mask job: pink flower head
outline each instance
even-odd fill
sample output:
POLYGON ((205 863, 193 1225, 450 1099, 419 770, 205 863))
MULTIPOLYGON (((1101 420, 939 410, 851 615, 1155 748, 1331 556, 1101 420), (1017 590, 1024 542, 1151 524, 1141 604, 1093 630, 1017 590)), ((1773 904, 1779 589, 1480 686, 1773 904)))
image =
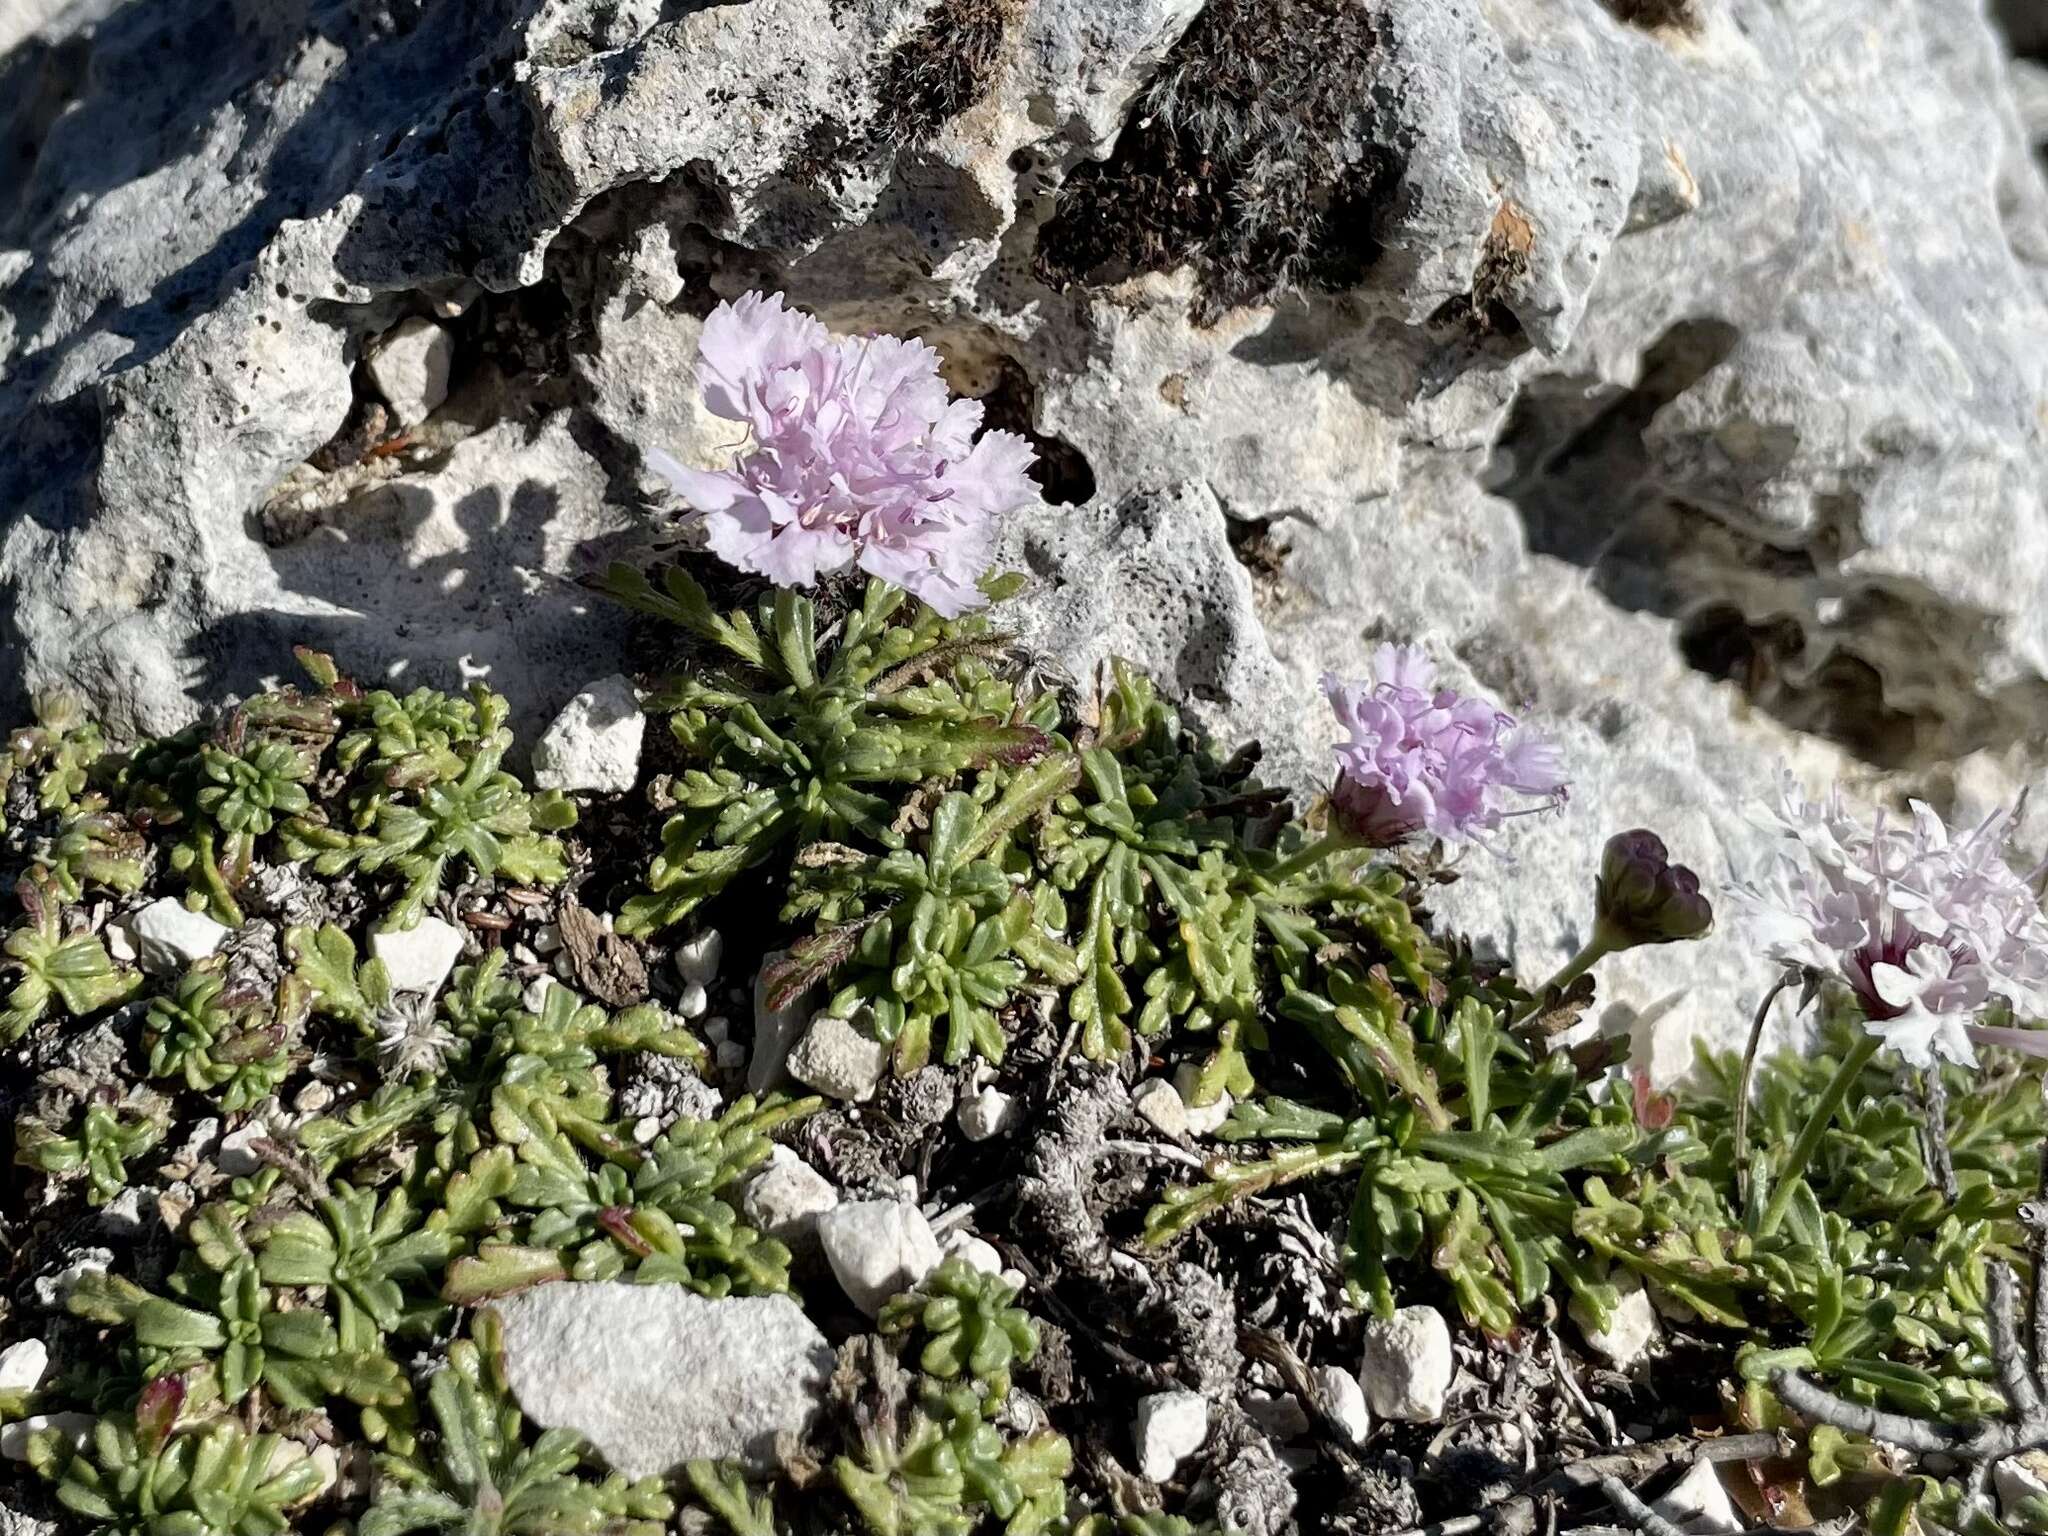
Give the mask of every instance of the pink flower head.
POLYGON ((1837 975, 1853 990, 1870 1030, 1919 1068, 1938 1058, 1974 1066, 1974 1045, 1990 1042, 2048 1055, 2048 1032, 1985 1028, 1971 1022, 1996 996, 2030 1017, 2048 1011, 2048 926, 2035 893, 2004 857, 2015 811, 2000 810, 1968 834, 1954 838, 1931 807, 1912 801, 1910 821, 1878 815, 1868 827, 1846 813, 1838 790, 1822 802, 1811 802, 1787 772, 1777 806, 1757 818, 1782 839, 1755 880, 1731 885, 1753 932, 1774 959, 1837 975))
POLYGON ((939 354, 924 343, 886 335, 835 339, 818 320, 784 307, 782 296, 753 294, 719 305, 705 321, 697 374, 705 403, 714 415, 747 425, 749 437, 729 470, 688 469, 663 453, 649 460, 705 519, 710 548, 728 562, 784 586, 800 586, 852 564, 902 587, 950 618, 983 604, 978 584, 991 559, 999 520, 1039 495, 1026 473, 1035 455, 1023 437, 1002 431, 979 433, 983 409, 977 400, 952 400, 938 370, 939 354))
POLYGON ((1562 804, 1566 781, 1557 747, 1518 726, 1516 718, 1492 705, 1445 688, 1433 688, 1434 666, 1418 649, 1382 645, 1376 655, 1373 682, 1353 684, 1326 673, 1321 684, 1345 736, 1336 747, 1338 775, 1331 801, 1344 830, 1368 845, 1387 848, 1425 830, 1448 841, 1483 839, 1509 816, 1562 804), (1540 798, 1539 805, 1510 810, 1505 797, 1510 792, 1540 798))

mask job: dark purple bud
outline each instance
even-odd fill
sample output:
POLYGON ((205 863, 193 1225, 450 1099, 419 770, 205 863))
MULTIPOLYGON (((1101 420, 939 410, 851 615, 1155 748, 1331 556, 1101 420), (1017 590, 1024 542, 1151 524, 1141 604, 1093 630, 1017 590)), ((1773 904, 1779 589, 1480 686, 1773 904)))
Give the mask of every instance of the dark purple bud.
POLYGON ((1362 784, 1340 772, 1330 795, 1330 811, 1333 822, 1357 845, 1384 850, 1398 846, 1423 830, 1424 820, 1413 797, 1405 804, 1397 803, 1382 786, 1362 784))
POLYGON ((1663 841, 1649 830, 1638 829, 1614 835, 1606 845, 1596 888, 1597 920, 1612 952, 1645 944, 1695 939, 1709 932, 1713 921, 1712 908, 1693 870, 1671 862, 1663 841))

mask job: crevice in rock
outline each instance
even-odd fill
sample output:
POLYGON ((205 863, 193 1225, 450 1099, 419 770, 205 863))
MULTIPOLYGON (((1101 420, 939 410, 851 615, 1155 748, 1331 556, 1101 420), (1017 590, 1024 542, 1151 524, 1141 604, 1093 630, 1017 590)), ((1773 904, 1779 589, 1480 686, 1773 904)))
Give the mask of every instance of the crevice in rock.
MULTIPOLYGON (((2048 725, 2048 680, 2025 677, 1989 691, 1981 684, 1979 657, 1998 648, 1994 619, 1905 579, 1872 580, 1844 569, 1862 546, 1860 498, 1846 490, 1813 497, 1809 525, 1794 543, 1771 542, 1738 521, 1743 509, 1722 481, 1693 485, 1653 455, 1646 438, 1655 417, 1727 358, 1740 337, 1733 326, 1704 316, 1675 324, 1644 353, 1638 382, 1625 389, 1578 376, 1538 377, 1525 386, 1495 446, 1490 483, 1521 512, 1530 549, 1588 570, 1594 588, 1618 607, 1674 620, 1674 642, 1690 667, 1737 688, 1755 706, 1796 731, 1821 736, 1880 769, 1918 768, 2035 737, 2048 725)), ((1768 424, 1748 423, 1747 455, 1765 466, 1799 446, 1774 440, 1768 424)))
POLYGON ((1061 190, 1057 212, 1042 230, 1036 269, 1053 286, 1113 284, 1137 273, 1193 267, 1201 278, 1203 318, 1291 290, 1341 291, 1356 286, 1380 253, 1372 228, 1400 182, 1406 158, 1377 120, 1370 85, 1385 60, 1369 9, 1346 0, 1216 0, 1196 19, 1135 103, 1110 159, 1078 166, 1061 190))
POLYGON ((1004 358, 996 365, 996 383, 979 397, 984 405, 984 427, 1015 432, 1029 440, 1038 456, 1028 473, 1041 487, 1046 502, 1077 507, 1087 505, 1095 496, 1097 485, 1094 471, 1080 449, 1064 438, 1039 431, 1035 424, 1037 390, 1023 368, 1012 359, 1004 358))
POLYGON ((1701 22, 1696 0, 1605 0, 1608 10, 1623 22, 1646 29, 1673 27, 1689 31, 1697 29, 1701 22))

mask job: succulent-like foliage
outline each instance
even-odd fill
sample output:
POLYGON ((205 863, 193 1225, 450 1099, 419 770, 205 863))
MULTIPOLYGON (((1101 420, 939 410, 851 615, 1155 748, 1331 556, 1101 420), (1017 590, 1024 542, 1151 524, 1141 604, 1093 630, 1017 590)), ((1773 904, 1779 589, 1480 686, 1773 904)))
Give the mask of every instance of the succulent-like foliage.
POLYGON ((675 1505, 657 1478, 633 1482, 618 1474, 600 1477, 589 1471, 584 1443, 572 1430, 550 1429, 529 1440, 520 1410, 510 1400, 498 1362, 498 1346, 489 1313, 479 1316, 473 1339, 457 1340, 426 1388, 434 1429, 431 1448, 417 1456, 380 1456, 375 1500, 356 1526, 358 1536, 398 1536, 417 1531, 458 1532, 465 1536, 660 1536, 675 1505))
POLYGON ((233 1113, 249 1108, 274 1092, 290 1070, 292 1047, 304 1023, 309 1001, 303 987, 287 979, 274 1001, 240 988, 229 990, 223 964, 209 959, 185 972, 172 994, 152 1000, 145 1020, 144 1041, 150 1074, 155 1078, 181 1080, 193 1091, 216 1091, 220 1107, 233 1113))
POLYGON ((924 1536, 927 1532, 967 1536, 988 1519, 1000 1521, 1007 1536, 1036 1536, 1065 1515, 1072 1450, 1065 1438, 1049 1431, 1008 1439, 984 1419, 982 1397, 970 1386, 926 1393, 906 1411, 881 1417, 868 1428, 857 1455, 841 1456, 833 1464, 835 1480, 871 1536, 924 1536))
POLYGON ((1342 1247, 1352 1288, 1386 1314, 1396 1305, 1389 1261, 1427 1258, 1446 1279, 1471 1323, 1502 1334, 1560 1278, 1601 1316, 1614 1304, 1613 1290, 1577 1259, 1575 1175, 1591 1167, 1617 1174, 1675 1151, 1674 1138, 1647 1138, 1627 1104, 1593 1105, 1570 1055, 1541 1053, 1502 1027, 1496 1005, 1470 994, 1448 1007, 1411 1003, 1380 967, 1362 976, 1340 967, 1326 974, 1323 993, 1293 992, 1282 1007, 1335 1060, 1353 1096, 1350 1110, 1324 1110, 1276 1098, 1241 1106, 1227 1131, 1234 1140, 1276 1143, 1280 1149, 1259 1160, 1231 1164, 1205 1182, 1172 1190, 1146 1223, 1150 1240, 1164 1242, 1248 1193, 1342 1170, 1356 1173, 1360 1182, 1342 1247))
POLYGON ((971 1052, 993 1061, 1002 1058, 1006 1039, 997 1016, 1032 975, 1070 985, 1080 976, 1073 951, 1048 930, 1065 915, 1050 887, 1037 903, 1011 880, 1001 861, 1008 832, 1050 802, 1072 760, 1061 755, 1020 773, 987 813, 965 792, 946 792, 933 808, 923 849, 900 848, 880 858, 848 857, 821 864, 818 874, 791 902, 794 907, 818 906, 846 921, 793 948, 770 1001, 778 1003, 843 957, 849 978, 834 993, 828 1009, 840 1017, 864 1016, 895 1052, 898 1073, 906 1075, 927 1064, 938 1033, 946 1062, 958 1062, 971 1052))
POLYGON ((0 832, 7 831, 11 807, 18 796, 23 809, 46 814, 69 812, 86 792, 92 768, 105 755, 105 740, 97 724, 88 718, 81 700, 65 692, 37 694, 32 703, 35 723, 9 733, 0 756, 0 832))
POLYGON ((54 999, 73 1017, 85 1016, 128 998, 141 983, 138 973, 115 965, 98 935, 69 928, 57 897, 32 880, 22 880, 16 890, 27 921, 11 933, 0 947, 17 978, 0 1011, 0 1044, 16 1040, 41 1018, 54 999))
POLYGON ((186 1426, 175 1423, 181 1392, 160 1393, 145 1399, 135 1416, 102 1417, 84 1447, 74 1450, 59 1431, 46 1431, 31 1440, 30 1462, 55 1484, 58 1501, 85 1520, 96 1536, 274 1536, 293 1527, 293 1509, 319 1492, 321 1471, 300 1446, 275 1434, 251 1434, 230 1419, 186 1426))
POLYGON ((88 1102, 80 1109, 73 1124, 64 1131, 55 1130, 36 1115, 24 1115, 15 1126, 16 1162, 56 1178, 82 1172, 86 1178, 88 1203, 97 1207, 118 1196, 128 1186, 127 1162, 142 1157, 162 1139, 170 1117, 167 1105, 153 1095, 122 1103, 88 1102))
POLYGON ((317 690, 279 689, 132 754, 117 777, 133 815, 174 835, 170 864, 191 886, 194 900, 225 924, 242 921, 239 894, 260 857, 309 861, 320 874, 396 875, 401 883, 383 926, 415 927, 456 860, 478 875, 545 885, 565 874, 560 844, 547 834, 574 823, 574 807, 558 794, 531 795, 501 764, 511 741, 506 700, 478 684, 465 698, 421 688, 402 698, 384 690, 365 691, 341 677, 329 657, 299 653, 317 690))
POLYGON ((650 706, 670 712, 670 730, 691 766, 664 787, 676 810, 665 825, 646 895, 627 904, 621 931, 645 933, 673 924, 786 845, 855 839, 885 849, 901 845, 890 787, 956 778, 987 766, 1028 762, 1046 751, 1050 701, 1021 699, 988 665, 1001 647, 980 620, 948 621, 881 582, 869 583, 861 602, 844 614, 836 642, 821 650, 814 602, 785 590, 763 601, 757 614, 719 615, 701 587, 680 567, 667 570, 659 589, 641 572, 619 565, 606 576, 607 591, 635 607, 676 622, 722 653, 709 670, 676 679, 650 706))
POLYGON ((1000 1402, 1009 1391, 1012 1364, 1030 1361, 1038 1348, 1038 1330, 1026 1311, 1014 1305, 1018 1289, 997 1275, 987 1274, 958 1257, 949 1258, 913 1290, 886 1303, 878 1323, 883 1335, 917 1335, 921 1342, 915 1358, 921 1371, 949 1383, 965 1376, 981 1386, 991 1402, 1000 1402))
POLYGON ((335 750, 336 765, 349 776, 337 816, 323 826, 302 816, 284 824, 283 847, 291 857, 308 857, 319 874, 392 871, 405 883, 382 925, 392 930, 415 927, 442 886, 452 861, 463 860, 477 877, 500 877, 521 884, 552 884, 567 873, 560 843, 548 834, 574 824, 574 805, 555 792, 532 796, 501 764, 513 738, 505 723, 510 707, 504 698, 477 684, 465 700, 421 689, 403 698, 379 689, 350 702, 342 710, 343 733, 335 750))

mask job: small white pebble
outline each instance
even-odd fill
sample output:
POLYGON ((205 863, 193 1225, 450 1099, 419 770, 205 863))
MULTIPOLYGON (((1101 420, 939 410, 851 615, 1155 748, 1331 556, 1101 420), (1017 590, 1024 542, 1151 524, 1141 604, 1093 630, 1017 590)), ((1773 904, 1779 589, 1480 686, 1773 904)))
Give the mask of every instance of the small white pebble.
POLYGON ((747 1057, 746 1049, 735 1041, 728 1039, 717 1043, 714 1049, 714 1060, 721 1073, 736 1073, 745 1065, 747 1057))
POLYGON ((942 1245, 943 1256, 961 1258, 973 1268, 985 1274, 1001 1276, 1003 1269, 1001 1254, 987 1241, 962 1229, 949 1233, 942 1245))
POLYGON ((1366 1325, 1360 1378, 1373 1412, 1378 1418, 1414 1422, 1435 1422, 1442 1417, 1455 1369, 1450 1331, 1442 1314, 1430 1306, 1411 1306, 1398 1310, 1390 1320, 1370 1319, 1366 1325))
POLYGON ((632 1135, 636 1144, 645 1146, 650 1143, 659 1136, 662 1126, 659 1118, 655 1116, 645 1116, 636 1121, 632 1128, 632 1135))
POLYGON ((676 1005, 676 1012, 686 1020, 700 1018, 708 1009, 708 998, 704 987, 700 983, 690 982, 684 985, 676 1005))
POLYGON ((559 926, 552 922, 539 924, 534 933, 533 948, 541 956, 553 955, 562 949, 564 945, 559 926))
POLYGON ((374 931, 369 938, 370 953, 384 962, 393 992, 414 992, 430 997, 437 995, 462 954, 466 941, 463 931, 439 918, 429 915, 408 931, 374 931))
POLYGON ((38 1278, 33 1287, 37 1302, 45 1308, 54 1309, 62 1307, 72 1291, 87 1274, 105 1274, 112 1264, 112 1251, 102 1248, 91 1248, 76 1252, 70 1265, 49 1276, 38 1278))
POLYGON ((1153 1394, 1140 1399, 1133 1431, 1141 1475, 1157 1484, 1170 1479, 1181 1462, 1198 1451, 1209 1433, 1208 1402, 1198 1393, 1182 1390, 1153 1394))
POLYGON ((1312 1427, 1309 1415, 1297 1398, 1290 1393, 1272 1393, 1254 1390, 1246 1394, 1242 1403, 1248 1417, 1271 1438, 1283 1444, 1304 1438, 1312 1427))
POLYGON ((1007 1131, 1016 1119, 1016 1106, 1013 1097, 989 1085, 961 1102, 957 1111, 958 1123, 962 1133, 968 1140, 977 1142, 989 1140, 1007 1131))
POLYGON ((263 1168, 264 1162, 252 1147, 256 1141, 271 1138, 271 1128, 260 1120, 254 1120, 224 1137, 214 1160, 220 1172, 230 1178, 253 1176, 263 1168))
POLYGON ((1605 1329, 1597 1328, 1591 1308, 1575 1296, 1568 1306, 1569 1315, 1579 1328, 1588 1346, 1622 1372, 1630 1370, 1652 1352, 1660 1336, 1656 1311, 1641 1279, 1631 1270, 1617 1266, 1607 1276, 1621 1294, 1605 1329))
POLYGON ((704 1039, 714 1044, 724 1043, 728 1040, 730 1033, 730 1021, 721 1015, 707 1018, 699 1028, 704 1039))
POLYGON ((0 1395, 24 1394, 36 1391, 47 1374, 49 1360, 47 1346, 42 1339, 28 1338, 0 1350, 0 1395))
POLYGON ((1162 1078, 1153 1078, 1139 1084, 1132 1094, 1132 1104, 1140 1116, 1166 1136, 1178 1138, 1187 1134, 1188 1121, 1185 1103, 1171 1083, 1162 1078))
POLYGON ((178 898, 164 897, 135 912, 126 922, 144 969, 155 975, 173 974, 214 953, 232 931, 205 914, 189 910, 178 898))
POLYGON ((28 1443, 34 1435, 46 1429, 54 1430, 69 1436, 74 1445, 82 1445, 97 1422, 93 1415, 75 1412, 62 1412, 48 1415, 35 1415, 0 1427, 0 1455, 9 1461, 24 1462, 28 1459, 28 1443))
POLYGON ((676 948, 674 962, 678 975, 684 982, 706 987, 716 978, 723 953, 723 934, 715 928, 706 928, 676 948))
POLYGON ((1324 1410, 1342 1427, 1351 1445, 1362 1446, 1371 1433, 1371 1417, 1363 1389, 1355 1375, 1342 1367, 1325 1365, 1315 1368, 1312 1374, 1321 1397, 1324 1410))

